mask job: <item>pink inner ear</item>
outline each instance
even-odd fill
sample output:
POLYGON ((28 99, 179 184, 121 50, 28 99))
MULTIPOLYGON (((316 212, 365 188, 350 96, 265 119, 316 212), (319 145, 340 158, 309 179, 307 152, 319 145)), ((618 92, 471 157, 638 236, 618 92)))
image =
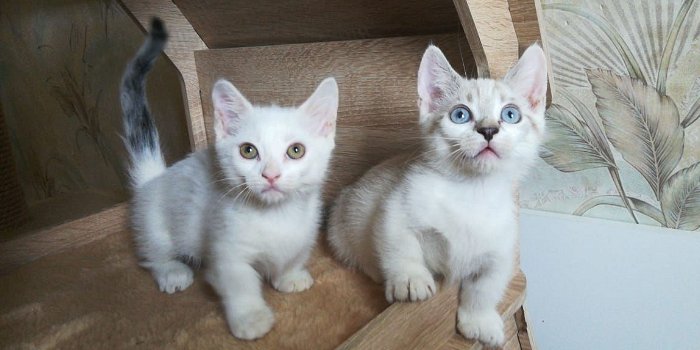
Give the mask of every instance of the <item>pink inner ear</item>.
POLYGON ((436 101, 442 99, 444 95, 442 90, 439 87, 435 86, 430 86, 430 88, 429 92, 431 101, 436 101))
POLYGON ((418 83, 419 105, 422 114, 433 112, 441 100, 445 98, 445 88, 449 88, 448 84, 452 83, 453 76, 454 72, 449 63, 440 50, 436 47, 430 46, 424 54, 418 72, 418 83))
POLYGON ((322 125, 319 131, 320 135, 325 137, 330 135, 335 129, 335 123, 331 121, 325 121, 322 125))
POLYGON ((325 137, 331 134, 335 128, 335 124, 336 110, 332 102, 328 104, 323 103, 329 101, 317 101, 318 104, 307 106, 306 113, 311 118, 310 125, 314 132, 318 133, 320 135, 325 137))
POLYGON ((533 45, 526 50, 516 65, 507 75, 505 79, 513 84, 516 91, 528 100, 532 109, 538 109, 543 107, 543 102, 546 98, 547 82, 546 59, 542 50, 539 46, 533 45))
POLYGON ((217 110, 216 113, 215 123, 218 128, 214 128, 220 131, 221 135, 218 135, 219 133, 216 135, 221 136, 228 134, 228 118, 225 117, 224 112, 217 110))

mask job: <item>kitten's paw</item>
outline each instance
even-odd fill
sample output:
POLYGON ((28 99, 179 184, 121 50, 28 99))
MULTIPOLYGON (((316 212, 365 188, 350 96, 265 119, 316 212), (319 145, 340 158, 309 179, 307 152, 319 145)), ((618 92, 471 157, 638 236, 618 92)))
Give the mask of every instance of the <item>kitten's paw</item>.
POLYGON ((269 307, 263 306, 241 314, 229 317, 229 326, 232 334, 237 338, 245 340, 253 340, 262 337, 270 331, 274 324, 274 317, 273 313, 269 307))
POLYGON ((193 272, 191 268, 182 262, 176 261, 173 261, 151 267, 155 279, 159 287, 160 291, 170 294, 174 293, 178 291, 183 291, 193 283, 193 272))
POLYGON ((309 289, 312 285, 314 281, 307 269, 303 269, 293 271, 281 276, 280 278, 276 279, 272 283, 274 288, 278 291, 286 293, 299 292, 309 289))
POLYGON ((386 288, 385 290, 386 298, 390 303, 396 301, 423 301, 433 296, 437 290, 433 276, 426 268, 420 267, 412 271, 408 271, 386 281, 386 288))
POLYGON ((503 322, 499 314, 494 310, 477 313, 469 313, 459 310, 458 313, 458 320, 457 329, 464 337, 478 340, 487 345, 493 347, 499 347, 503 345, 504 341, 504 337, 503 322))

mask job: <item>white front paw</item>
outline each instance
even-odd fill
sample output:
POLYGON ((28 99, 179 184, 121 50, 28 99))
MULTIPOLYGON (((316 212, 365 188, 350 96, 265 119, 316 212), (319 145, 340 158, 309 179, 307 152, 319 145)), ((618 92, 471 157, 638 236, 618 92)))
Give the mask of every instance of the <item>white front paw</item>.
POLYGON ((478 340, 487 345, 494 347, 499 347, 503 345, 504 341, 504 337, 503 322, 500 316, 495 310, 478 312, 467 312, 460 310, 458 312, 458 322, 457 326, 458 330, 464 337, 478 340))
POLYGON ((170 294, 174 293, 178 291, 183 291, 193 283, 193 272, 191 268, 182 262, 176 261, 169 262, 151 267, 155 279, 159 287, 160 291, 170 294))
POLYGON ((268 306, 264 306, 241 314, 235 314, 228 317, 229 321, 229 326, 232 334, 237 338, 245 340, 253 340, 262 337, 270 331, 274 323, 274 315, 268 306))
POLYGON ((281 292, 287 293, 298 292, 306 290, 310 288, 313 283, 313 279, 308 270, 304 269, 300 269, 288 273, 274 280, 272 284, 275 289, 281 292))
POLYGON ((395 301, 423 301, 433 296, 437 290, 433 276, 427 269, 421 266, 411 270, 408 270, 387 279, 385 293, 387 301, 391 303, 395 301))

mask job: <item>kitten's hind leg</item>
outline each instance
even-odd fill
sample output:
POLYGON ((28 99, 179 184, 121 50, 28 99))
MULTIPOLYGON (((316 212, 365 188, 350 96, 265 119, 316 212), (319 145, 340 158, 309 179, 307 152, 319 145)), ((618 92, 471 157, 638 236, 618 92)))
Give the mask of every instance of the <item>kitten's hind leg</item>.
POLYGON ((156 215, 138 217, 134 218, 135 223, 139 223, 135 239, 139 254, 142 259, 141 266, 149 269, 160 290, 169 294, 184 290, 193 283, 193 271, 189 266, 182 262, 177 260, 177 254, 170 235, 167 231, 166 226, 161 223, 156 215))
POLYGON ((424 260, 422 249, 416 235, 396 225, 392 227, 385 225, 386 230, 378 242, 379 246, 381 266, 385 279, 385 295, 388 302, 401 301, 421 301, 432 297, 437 292, 435 281, 424 260))

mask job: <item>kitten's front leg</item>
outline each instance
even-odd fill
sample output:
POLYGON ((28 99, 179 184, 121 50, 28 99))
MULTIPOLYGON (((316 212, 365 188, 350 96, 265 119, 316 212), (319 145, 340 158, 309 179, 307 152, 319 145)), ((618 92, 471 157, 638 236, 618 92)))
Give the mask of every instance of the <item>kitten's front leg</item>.
POLYGON ((311 275, 304 265, 307 261, 309 256, 311 247, 309 247, 290 262, 286 263, 278 272, 272 274, 271 282, 274 288, 279 291, 285 293, 300 292, 308 289, 312 286, 314 281, 311 275))
POLYGON ((292 269, 291 269, 278 277, 272 279, 272 283, 273 287, 280 292, 287 293, 300 292, 309 289, 313 284, 313 279, 308 270, 302 266, 292 269))
POLYGON ((221 297, 226 317, 230 330, 235 337, 247 340, 252 340, 263 336, 270 331, 274 323, 274 316, 272 311, 265 302, 262 295, 260 276, 254 268, 245 262, 230 261, 229 259, 221 259, 213 263, 208 274, 207 279, 221 297))
POLYGON ((385 280, 385 295, 388 302, 401 301, 420 301, 425 300, 433 296, 437 290, 433 276, 427 267, 423 255, 423 251, 415 234, 401 226, 395 225, 391 227, 385 224, 385 230, 378 240, 378 250, 380 254, 380 262, 385 280))
POLYGON ((459 304, 457 317, 458 321, 457 327, 460 333, 467 338, 476 339, 490 346, 502 346, 504 341, 503 321, 497 310, 497 305, 500 300, 512 274, 512 259, 503 258, 477 275, 465 278, 461 281, 459 304))

